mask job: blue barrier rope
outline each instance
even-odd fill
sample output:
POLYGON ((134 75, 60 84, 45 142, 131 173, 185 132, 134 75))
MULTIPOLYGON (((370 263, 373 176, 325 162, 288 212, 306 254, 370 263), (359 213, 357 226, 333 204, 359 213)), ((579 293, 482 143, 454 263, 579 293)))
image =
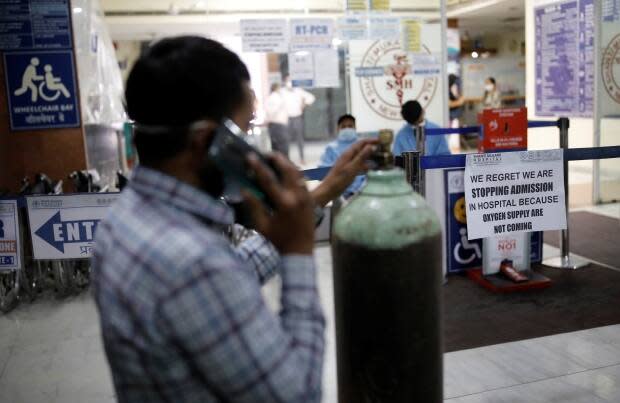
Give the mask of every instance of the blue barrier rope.
POLYGON ((558 122, 556 121, 528 121, 528 128, 552 127, 558 127, 558 122))
POLYGON ((470 127, 452 128, 427 128, 424 134, 433 136, 434 135, 457 134, 477 133, 481 130, 479 126, 468 126, 470 127))
MULTIPOLYGON (((576 148, 565 150, 564 155, 564 159, 570 161, 599 159, 620 158, 620 146, 607 146, 609 147, 586 148, 576 148)), ((465 168, 466 156, 465 154, 460 154, 458 155, 434 156, 424 156, 422 159, 421 165, 423 169, 456 168, 465 168)))
MULTIPOLYGON (((480 126, 467 126, 469 127, 453 128, 430 128, 426 129, 425 133, 430 136, 452 134, 458 134, 479 133, 481 130, 480 126)), ((555 127, 559 126, 557 121, 528 121, 528 128, 555 127)))
MULTIPOLYGON (((569 161, 620 158, 620 146, 606 146, 608 147, 584 148, 577 148, 569 149, 564 152, 564 158, 569 161)), ((459 154, 455 155, 433 156, 425 156, 422 158, 421 165, 423 169, 458 168, 464 168, 466 161, 466 154, 459 154)), ((303 171, 304 176, 309 180, 322 180, 330 169, 332 167, 322 167, 303 171)))

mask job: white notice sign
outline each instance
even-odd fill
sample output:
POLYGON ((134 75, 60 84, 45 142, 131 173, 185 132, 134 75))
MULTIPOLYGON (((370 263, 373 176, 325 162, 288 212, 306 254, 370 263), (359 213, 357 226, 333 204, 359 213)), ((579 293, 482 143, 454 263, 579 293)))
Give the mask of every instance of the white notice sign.
POLYGON ((566 216, 564 187, 563 150, 553 150, 476 154, 467 155, 465 175, 465 192, 467 212, 468 239, 475 239, 512 233, 566 229, 566 216))
POLYGON ((290 51, 297 51, 331 48, 334 35, 334 19, 323 19, 291 19, 290 24, 290 51))
POLYGON ((110 205, 119 197, 121 193, 93 193, 62 196, 27 196, 28 213, 34 254, 34 258, 47 260, 68 259, 91 258, 96 228, 100 221, 105 215, 110 205))
POLYGON ((240 26, 243 48, 243 52, 285 53, 288 53, 288 25, 286 19, 252 19, 250 20, 240 20, 240 26))
POLYGON ((0 271, 20 269, 21 265, 20 259, 21 253, 17 202, 14 200, 0 200, 0 271))

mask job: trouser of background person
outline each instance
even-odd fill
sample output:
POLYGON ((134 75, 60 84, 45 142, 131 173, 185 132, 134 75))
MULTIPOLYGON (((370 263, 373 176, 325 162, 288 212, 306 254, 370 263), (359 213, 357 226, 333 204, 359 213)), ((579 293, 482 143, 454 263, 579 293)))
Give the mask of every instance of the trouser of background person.
POLYGON ((299 149, 299 154, 302 164, 305 160, 304 155, 304 132, 303 119, 302 115, 297 117, 289 117, 289 135, 291 141, 296 141, 299 149))
POLYGON ((272 150, 279 152, 289 157, 289 138, 288 133, 289 129, 286 125, 275 123, 269 123, 268 128, 271 141, 272 150))

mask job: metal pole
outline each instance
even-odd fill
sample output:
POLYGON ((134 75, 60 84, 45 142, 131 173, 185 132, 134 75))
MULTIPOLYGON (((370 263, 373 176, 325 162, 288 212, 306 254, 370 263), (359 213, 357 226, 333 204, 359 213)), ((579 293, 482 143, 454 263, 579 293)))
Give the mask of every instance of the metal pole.
POLYGON ((425 138, 425 129, 424 125, 416 125, 415 129, 415 133, 417 150, 419 154, 418 159, 418 174, 419 192, 424 198, 426 195, 426 171, 421 169, 420 164, 421 158, 426 154, 425 149, 426 149, 425 138))
MULTIPOLYGON (((543 262, 544 265, 555 268, 566 269, 578 269, 587 266, 589 262, 570 255, 569 220, 569 171, 568 160, 564 159, 563 163, 564 173, 565 204, 567 228, 561 231, 560 246, 561 255, 559 257, 546 259, 543 262)), ((565 117, 558 118, 558 126, 560 134, 560 147, 565 151, 569 149, 568 139, 569 119, 565 117)))
POLYGON ((403 165, 403 169, 405 170, 407 183, 410 183, 414 191, 418 193, 424 197, 424 193, 425 188, 421 176, 421 160, 419 151, 408 151, 402 153, 403 165))

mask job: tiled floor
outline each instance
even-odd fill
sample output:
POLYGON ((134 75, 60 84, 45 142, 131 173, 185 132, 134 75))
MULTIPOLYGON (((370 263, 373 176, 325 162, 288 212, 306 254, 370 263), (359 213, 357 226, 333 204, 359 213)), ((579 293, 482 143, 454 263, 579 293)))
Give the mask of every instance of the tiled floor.
MULTIPOLYGON (((444 395, 448 403, 554 402, 594 403, 599 402, 620 402, 620 325, 606 327, 444 354, 444 395)), ((89 293, 85 294, 59 302, 52 297, 41 299, 32 304, 23 304, 10 314, 0 317, 0 403, 106 403, 115 401, 110 375, 101 344, 96 310, 89 293)), ((328 245, 319 245, 316 250, 316 258, 319 269, 320 291, 328 322, 327 337, 327 349, 324 374, 324 402, 337 403, 337 395, 331 254, 328 245)), ((278 304, 278 284, 275 280, 265 288, 265 297, 275 310, 278 304)), ((620 218, 620 204, 590 208, 587 210, 620 218)), ((545 258, 557 255, 559 250, 545 245, 545 258)))
MULTIPOLYGON (((447 403, 504 402, 620 402, 620 325, 455 352, 445 355, 444 393, 447 403)), ((114 396, 109 373, 101 345, 95 307, 89 295, 85 294, 60 302, 50 298, 23 305, 9 315, 0 317, 0 402, 21 403, 45 402, 58 403, 114 402, 114 396)), ((328 345, 324 375, 324 402, 337 402, 333 315, 333 307, 330 252, 328 246, 319 246, 316 251, 322 298, 328 320, 328 345)), ((277 306, 277 284, 272 284, 264 292, 273 306, 277 306)))

